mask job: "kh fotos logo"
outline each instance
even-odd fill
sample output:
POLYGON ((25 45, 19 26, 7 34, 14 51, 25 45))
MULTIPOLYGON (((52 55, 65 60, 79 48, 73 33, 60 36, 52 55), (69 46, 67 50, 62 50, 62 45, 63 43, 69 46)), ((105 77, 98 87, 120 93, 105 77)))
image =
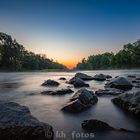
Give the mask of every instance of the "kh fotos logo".
POLYGON ((55 136, 56 138, 61 139, 67 139, 65 138, 69 139, 67 138, 74 139, 87 139, 85 138, 90 139, 88 138, 92 139, 91 138, 93 139, 95 137, 94 133, 86 133, 82 132, 72 131, 70 136, 66 136, 68 135, 63 131, 56 131, 55 136))

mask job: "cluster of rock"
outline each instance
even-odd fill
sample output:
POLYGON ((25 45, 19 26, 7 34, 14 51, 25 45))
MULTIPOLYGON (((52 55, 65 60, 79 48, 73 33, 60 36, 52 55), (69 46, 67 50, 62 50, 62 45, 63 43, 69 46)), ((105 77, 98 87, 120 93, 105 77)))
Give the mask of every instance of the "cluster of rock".
MULTIPOLYGON (((66 83, 71 84, 75 87, 77 88, 84 87, 89 87, 89 83, 88 85, 85 81, 94 80, 101 81, 105 81, 105 80, 113 77, 109 75, 99 74, 98 74, 93 77, 83 73, 76 73, 75 76, 68 81, 66 81, 66 83)), ((42 85, 43 86, 59 86, 60 84, 59 82, 49 79, 45 81, 44 82, 42 85)), ((64 77, 60 77, 59 80, 66 80, 66 78, 64 77)))
POLYGON ((32 140, 30 139, 37 140, 52 140, 53 138, 54 133, 52 128, 49 124, 41 122, 31 115, 30 111, 29 110, 26 106, 22 106, 16 103, 12 102, 6 102, 0 101, 0 139, 5 140, 32 140))
MULTIPOLYGON (((134 84, 140 84, 140 79, 133 75, 128 75, 128 79, 123 77, 116 76, 116 77, 112 79, 112 76, 108 75, 101 74, 97 74, 93 77, 83 73, 76 73, 75 76, 65 83, 72 84, 75 88, 88 87, 90 86, 85 81, 91 80, 102 81, 108 81, 105 85, 105 89, 100 89, 94 93, 93 91, 88 90, 85 88, 83 88, 79 90, 71 97, 69 101, 62 109, 64 111, 72 113, 78 113, 86 109, 90 108, 90 107, 98 102, 98 100, 97 96, 112 95, 117 97, 113 99, 112 100, 113 103, 119 106, 125 110, 132 113, 133 114, 138 117, 140 117, 140 92, 134 93, 132 94, 128 93, 124 93, 127 91, 133 88, 134 84)), ((122 128, 118 129, 113 127, 106 123, 102 121, 94 119, 90 119, 92 120, 86 120, 81 124, 83 129, 89 130, 94 132, 97 131, 122 131, 129 132, 131 131, 122 128)), ((68 94, 74 92, 70 89, 61 89, 63 90, 48 91, 44 91, 40 94, 49 95, 61 95, 68 94)), ((60 84, 56 81, 49 81, 49 83, 48 80, 43 83, 43 85, 52 86, 57 86, 60 84)), ((63 77, 62 77, 58 79, 61 80, 67 80, 63 77)))
POLYGON ((131 82, 125 78, 123 77, 117 77, 113 79, 106 83, 105 87, 108 88, 115 88, 123 90, 128 90, 132 89, 133 86, 131 82))
POLYGON ((90 91, 84 88, 79 90, 72 96, 72 99, 71 97, 70 101, 67 105, 62 108, 62 110, 74 113, 77 113, 82 111, 90 107, 96 103, 97 103, 98 100, 96 96, 93 92, 94 91, 90 91))
POLYGON ((117 98, 112 99, 112 102, 123 109, 124 110, 134 115, 135 117, 140 118, 140 91, 136 91, 138 92, 130 93, 125 93, 116 97, 117 98))
POLYGON ((78 73, 74 76, 86 81, 87 80, 91 80, 104 81, 107 79, 112 78, 112 76, 108 75, 101 74, 97 74, 94 76, 93 77, 85 74, 83 73, 78 73))
POLYGON ((107 95, 118 95, 123 93, 128 90, 132 89, 133 86, 131 82, 125 78, 123 77, 114 77, 116 78, 112 79, 105 84, 105 89, 100 89, 94 93, 98 96, 107 95))

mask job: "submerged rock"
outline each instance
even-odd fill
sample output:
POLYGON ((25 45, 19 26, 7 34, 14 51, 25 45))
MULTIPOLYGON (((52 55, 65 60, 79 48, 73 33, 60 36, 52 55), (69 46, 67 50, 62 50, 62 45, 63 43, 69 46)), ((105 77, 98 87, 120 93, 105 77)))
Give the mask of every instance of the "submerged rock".
POLYGON ((46 95, 63 95, 73 93, 74 91, 69 88, 67 89, 63 89, 51 91, 51 90, 41 92, 41 94, 46 95))
POLYGON ((66 78, 64 77, 60 77, 59 80, 66 80, 66 78))
POLYGON ((81 125, 83 129, 85 129, 92 132, 103 131, 114 131, 129 132, 133 132, 133 131, 122 128, 120 128, 118 129, 111 126, 107 123, 96 119, 91 119, 89 120, 84 120, 81 125))
POLYGON ((140 119, 140 91, 133 93, 125 93, 116 97, 117 98, 112 99, 112 102, 124 110, 132 114, 136 117, 140 119))
POLYGON ((115 88, 123 90, 128 90, 132 89, 133 85, 132 86, 131 82, 129 82, 126 78, 122 77, 118 77, 116 78, 115 78, 106 83, 105 87, 111 88, 115 88))
POLYGON ((59 83, 56 81, 49 79, 45 81, 42 85, 43 86, 59 86, 59 83))
POLYGON ((74 113, 77 113, 83 111, 83 110, 88 108, 95 104, 98 100, 94 93, 92 92, 94 91, 90 91, 86 89, 81 89, 79 90, 74 94, 70 100, 70 101, 67 105, 62 108, 62 110, 74 113))
POLYGON ((124 91, 117 89, 111 88, 109 89, 100 89, 97 91, 95 91, 95 94, 98 96, 111 95, 119 95, 123 93, 124 91))
POLYGON ((72 77, 74 78, 70 79, 68 83, 74 85, 74 87, 89 87, 89 84, 86 83, 81 79, 77 77, 72 77))
POLYGON ((94 80, 101 81, 105 81, 106 79, 106 75, 102 74, 96 74, 93 78, 94 80))
POLYGON ((12 102, 2 102, 1 100, 0 105, 0 138, 4 140, 32 140, 30 139, 37 140, 49 140, 53 139, 53 135, 54 135, 52 127, 49 124, 41 122, 31 115, 30 111, 29 110, 26 106, 22 106, 16 103, 12 102))
POLYGON ((86 81, 87 80, 93 80, 93 77, 83 73, 76 73, 75 77, 77 77, 81 79, 86 81))

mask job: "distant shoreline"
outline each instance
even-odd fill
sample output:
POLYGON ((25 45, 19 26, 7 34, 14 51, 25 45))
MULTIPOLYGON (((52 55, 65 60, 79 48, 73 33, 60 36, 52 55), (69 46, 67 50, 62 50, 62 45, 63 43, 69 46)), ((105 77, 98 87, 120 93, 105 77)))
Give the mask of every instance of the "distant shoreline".
POLYGON ((140 70, 140 68, 125 68, 123 69, 92 69, 94 70, 88 69, 90 70, 86 69, 82 70, 74 69, 70 70, 72 69, 63 70, 59 69, 51 69, 37 70, 28 70, 14 71, 4 70, 0 70, 0 73, 8 72, 6 73, 13 72, 20 72, 18 73, 23 72, 71 72, 84 71, 99 71, 97 70, 102 71, 103 71, 107 70, 105 71, 110 70, 140 70))

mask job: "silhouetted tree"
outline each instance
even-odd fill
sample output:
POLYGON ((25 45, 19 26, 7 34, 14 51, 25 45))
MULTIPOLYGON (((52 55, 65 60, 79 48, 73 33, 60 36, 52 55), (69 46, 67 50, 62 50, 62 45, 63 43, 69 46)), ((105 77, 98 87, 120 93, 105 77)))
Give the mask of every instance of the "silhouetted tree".
POLYGON ((119 52, 115 54, 111 52, 112 53, 107 52, 102 54, 94 55, 89 56, 86 61, 85 57, 81 62, 77 64, 77 69, 90 69, 88 70, 95 69, 100 69, 117 68, 127 68, 140 67, 140 40, 137 41, 133 43, 134 44, 129 43, 125 45, 124 45, 123 49, 119 51, 119 52))
POLYGON ((16 71, 20 70, 24 70, 29 69, 29 70, 46 69, 65 69, 67 68, 63 65, 53 61, 53 60, 48 59, 45 55, 42 55, 36 54, 32 52, 27 51, 23 46, 18 43, 17 42, 16 40, 12 40, 11 36, 4 33, 0 33, 0 67, 4 69, 12 70, 16 71))

